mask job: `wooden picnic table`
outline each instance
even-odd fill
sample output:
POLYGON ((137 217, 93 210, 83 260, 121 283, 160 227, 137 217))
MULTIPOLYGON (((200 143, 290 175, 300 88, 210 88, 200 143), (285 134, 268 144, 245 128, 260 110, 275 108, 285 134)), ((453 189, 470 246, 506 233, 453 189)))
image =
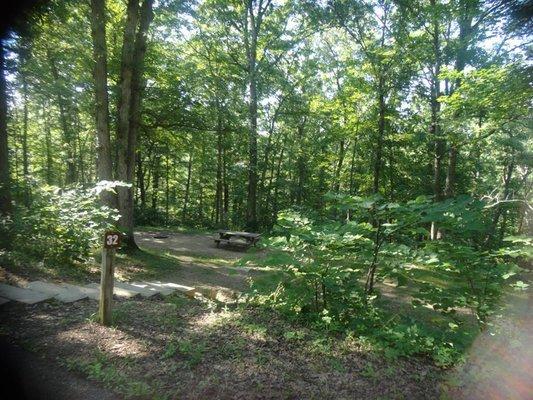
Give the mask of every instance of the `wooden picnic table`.
POLYGON ((214 240, 218 248, 221 243, 229 245, 233 245, 249 247, 249 246, 254 245, 254 247, 259 240, 261 235, 257 233, 243 232, 237 231, 219 230, 215 235, 214 240))

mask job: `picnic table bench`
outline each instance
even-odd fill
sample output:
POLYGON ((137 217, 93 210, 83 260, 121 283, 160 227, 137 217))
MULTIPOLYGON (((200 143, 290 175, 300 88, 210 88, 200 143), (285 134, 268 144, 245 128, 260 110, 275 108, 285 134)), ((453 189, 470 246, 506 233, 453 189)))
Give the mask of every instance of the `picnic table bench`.
POLYGON ((220 230, 215 235, 214 240, 218 248, 221 244, 241 246, 248 247, 252 245, 256 245, 262 235, 254 233, 234 231, 220 230))

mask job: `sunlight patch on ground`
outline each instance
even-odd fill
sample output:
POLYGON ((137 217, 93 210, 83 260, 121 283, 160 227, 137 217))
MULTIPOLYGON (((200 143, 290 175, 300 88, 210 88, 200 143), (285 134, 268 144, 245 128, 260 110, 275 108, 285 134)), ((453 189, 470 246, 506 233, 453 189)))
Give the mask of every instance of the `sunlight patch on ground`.
POLYGON ((101 351, 105 351, 106 353, 114 356, 135 358, 148 357, 150 353, 147 348, 146 344, 117 329, 106 329, 106 332, 101 332, 103 328, 99 326, 92 330, 90 326, 83 329, 76 327, 69 330, 58 332, 54 338, 58 341, 68 343, 76 343, 77 345, 88 346, 88 348, 93 348, 97 345, 101 351))
POLYGON ((190 325, 200 329, 213 328, 218 326, 223 325, 228 321, 240 318, 240 312, 227 310, 223 310, 219 312, 214 312, 202 314, 190 320, 190 325))

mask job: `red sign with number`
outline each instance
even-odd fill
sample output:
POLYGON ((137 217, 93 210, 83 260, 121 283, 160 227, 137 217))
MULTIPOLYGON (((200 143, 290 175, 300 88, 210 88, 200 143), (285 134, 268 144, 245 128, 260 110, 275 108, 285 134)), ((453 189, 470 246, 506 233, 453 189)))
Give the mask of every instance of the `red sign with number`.
POLYGON ((104 247, 109 248, 119 248, 121 243, 121 232, 111 231, 110 232, 106 232, 104 238, 104 247))

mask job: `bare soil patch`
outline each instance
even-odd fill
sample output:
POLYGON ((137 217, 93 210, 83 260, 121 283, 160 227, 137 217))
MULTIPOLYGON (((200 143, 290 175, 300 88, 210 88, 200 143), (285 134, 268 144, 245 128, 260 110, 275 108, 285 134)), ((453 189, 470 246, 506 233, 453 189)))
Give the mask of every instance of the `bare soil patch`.
POLYGON ((247 253, 241 249, 229 247, 216 248, 212 236, 203 234, 164 233, 169 237, 164 239, 158 239, 154 237, 162 233, 147 231, 145 232, 136 232, 135 238, 142 251, 129 255, 123 259, 119 259, 117 271, 119 279, 130 280, 147 278, 173 282, 197 288, 201 290, 214 290, 228 294, 243 291, 249 287, 249 279, 259 276, 264 272, 253 268, 234 267, 234 263, 247 253))
POLYGON ((202 234, 188 234, 173 232, 163 233, 168 238, 154 238, 162 234, 161 232, 151 231, 138 231, 134 233, 136 241, 139 246, 152 249, 169 250, 181 254, 197 256, 203 256, 213 258, 218 258, 226 260, 236 260, 243 256, 244 251, 234 247, 221 246, 217 248, 214 242, 212 235, 202 234))

